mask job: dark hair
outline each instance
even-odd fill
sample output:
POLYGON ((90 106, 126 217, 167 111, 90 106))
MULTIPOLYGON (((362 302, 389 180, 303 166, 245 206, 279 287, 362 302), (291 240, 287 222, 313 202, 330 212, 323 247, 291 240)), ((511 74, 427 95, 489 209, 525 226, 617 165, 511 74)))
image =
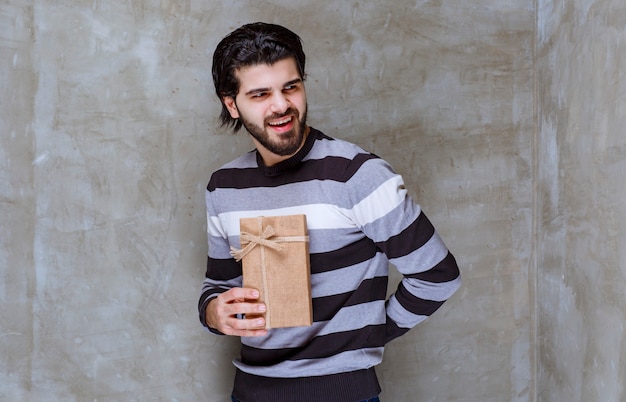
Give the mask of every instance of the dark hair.
POLYGON ((243 68, 261 64, 271 65, 281 60, 291 57, 295 59, 301 78, 305 80, 305 56, 299 36, 282 26, 260 22, 256 22, 242 26, 223 38, 217 46, 213 56, 212 72, 216 93, 222 104, 220 119, 222 126, 232 126, 235 132, 241 128, 242 124, 240 120, 231 117, 223 101, 224 96, 235 98, 239 90, 240 83, 236 75, 237 70, 243 68))

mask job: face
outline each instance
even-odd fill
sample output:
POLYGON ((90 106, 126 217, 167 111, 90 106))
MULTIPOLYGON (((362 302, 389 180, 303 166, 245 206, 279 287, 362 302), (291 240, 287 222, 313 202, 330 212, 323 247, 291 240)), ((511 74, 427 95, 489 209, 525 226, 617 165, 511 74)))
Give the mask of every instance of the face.
POLYGON ((298 151, 303 143, 307 132, 306 119, 307 107, 304 83, 299 73, 294 58, 289 58, 278 61, 272 65, 261 64, 240 69, 237 74, 240 84, 239 92, 235 98, 229 97, 224 98, 224 103, 233 118, 238 118, 251 136, 266 165, 272 165, 286 159, 298 151))

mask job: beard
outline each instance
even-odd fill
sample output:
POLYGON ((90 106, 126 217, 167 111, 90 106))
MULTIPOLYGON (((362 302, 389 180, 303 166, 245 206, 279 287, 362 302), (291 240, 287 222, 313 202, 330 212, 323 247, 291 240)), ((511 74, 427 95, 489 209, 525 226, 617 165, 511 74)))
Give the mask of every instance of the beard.
POLYGON ((261 127, 248 120, 242 115, 240 115, 242 124, 249 133, 254 138, 266 149, 274 154, 281 156, 289 156, 295 153, 299 149, 303 142, 306 129, 307 107, 301 117, 298 109, 290 108, 283 113, 278 115, 273 115, 264 119, 264 126, 261 127), (266 127, 269 126, 268 121, 274 119, 278 119, 287 115, 292 115, 295 121, 292 129, 284 133, 274 134, 275 139, 270 135, 266 127))

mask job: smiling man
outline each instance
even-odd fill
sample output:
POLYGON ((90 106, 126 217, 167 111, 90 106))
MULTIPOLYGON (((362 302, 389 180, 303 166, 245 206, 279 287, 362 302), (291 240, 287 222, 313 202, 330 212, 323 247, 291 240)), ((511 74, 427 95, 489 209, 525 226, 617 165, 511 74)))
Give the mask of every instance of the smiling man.
POLYGON ((212 174, 206 192, 208 247, 207 269, 198 306, 201 323, 215 334, 241 336, 241 356, 233 362, 236 368, 232 400, 236 402, 325 401, 338 402, 379 401, 380 388, 374 367, 382 361, 384 346, 433 314, 461 286, 460 274, 455 260, 420 207, 409 196, 402 179, 387 162, 351 143, 330 137, 306 124, 305 57, 298 35, 281 26, 263 23, 243 25, 224 38, 218 45, 213 57, 213 78, 217 95, 222 102, 221 123, 237 131, 243 126, 251 136, 256 149, 225 165, 212 174), (309 237, 313 325, 306 327, 266 329, 262 315, 266 310, 256 289, 242 288, 242 266, 230 254, 231 247, 239 247, 239 219, 247 217, 291 215, 296 213, 306 215, 309 237), (404 277, 395 292, 386 300, 389 264, 394 265, 404 277))
POLYGON ((255 145, 266 165, 272 165, 294 154, 303 144, 307 133, 306 118, 306 97, 303 79, 300 75, 294 58, 288 58, 276 62, 272 65, 262 64, 241 68, 235 74, 241 86, 237 95, 224 97, 223 101, 232 119, 239 119, 243 125, 250 134, 255 145))

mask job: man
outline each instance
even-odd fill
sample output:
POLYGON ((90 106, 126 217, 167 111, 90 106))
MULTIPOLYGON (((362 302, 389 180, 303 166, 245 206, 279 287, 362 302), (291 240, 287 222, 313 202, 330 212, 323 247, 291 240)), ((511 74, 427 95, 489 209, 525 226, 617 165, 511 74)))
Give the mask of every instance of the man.
POLYGON ((299 37, 284 27, 262 23, 241 26, 222 40, 214 53, 212 72, 217 95, 222 102, 221 123, 238 131, 242 126, 249 132, 256 149, 213 172, 206 193, 209 247, 207 269, 199 304, 200 320, 211 332, 242 337, 241 357, 235 360, 236 371, 232 401, 299 401, 377 401, 381 390, 373 368, 382 361, 384 345, 406 332, 436 311, 460 286, 460 275, 456 262, 420 208, 409 197, 400 176, 383 160, 350 143, 329 137, 306 124, 305 57, 299 37), (257 317, 266 310, 256 290, 242 287, 242 268, 229 253, 231 246, 239 247, 239 217, 287 215, 305 213, 310 237, 311 290, 313 301, 313 326, 264 330, 265 320, 257 317), (386 301, 389 262, 404 275, 395 293, 386 301))

